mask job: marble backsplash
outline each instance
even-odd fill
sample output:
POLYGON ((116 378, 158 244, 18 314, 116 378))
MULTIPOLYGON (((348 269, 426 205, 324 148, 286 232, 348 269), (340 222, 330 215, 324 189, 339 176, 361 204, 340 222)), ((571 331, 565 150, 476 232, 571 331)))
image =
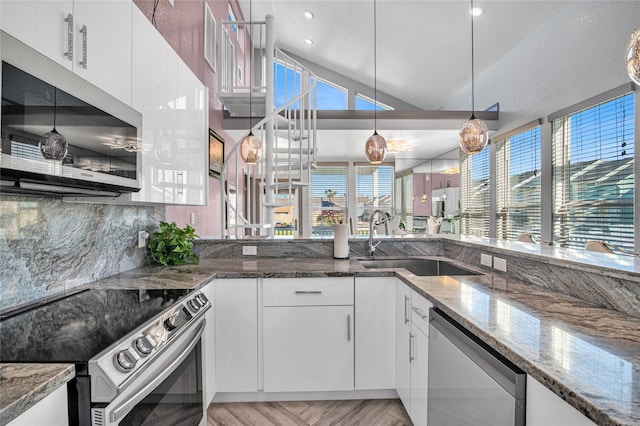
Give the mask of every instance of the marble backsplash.
MULTIPOLYGON (((383 239, 375 253, 375 257, 388 256, 443 256, 480 267, 480 253, 494 254, 507 260, 508 268, 507 274, 530 285, 538 285, 557 292, 575 297, 598 306, 624 313, 640 319, 640 278, 635 274, 600 270, 596 267, 587 268, 569 264, 563 266, 561 261, 550 262, 547 258, 514 251, 510 254, 506 250, 494 251, 490 246, 481 246, 475 247, 452 240, 444 239, 418 238, 414 239, 383 239)), ((304 239, 294 240, 198 240, 195 244, 195 251, 203 258, 243 258, 250 261, 251 256, 242 256, 242 246, 256 246, 258 257, 307 258, 331 258, 333 254, 333 240, 304 239)), ((367 256, 367 239, 356 238, 349 240, 351 258, 363 257, 367 256)), ((487 269, 488 273, 503 273, 487 269)))
MULTIPOLYGON (((266 239, 245 239, 243 240, 195 240, 194 249, 201 258, 244 258, 250 260, 251 256, 242 256, 242 246, 255 246, 257 250, 257 257, 308 258, 333 258, 333 239, 284 239, 280 240, 266 239)), ((421 239, 383 239, 377 248, 374 256, 431 256, 444 254, 444 241, 440 239, 425 240, 421 239)), ((349 254, 351 258, 367 257, 367 239, 363 238, 349 239, 349 254)))
POLYGON ((165 213, 164 207, 130 206, 95 204, 65 203, 58 199, 0 196, 0 310, 32 302, 92 281, 138 267, 148 263, 145 249, 137 248, 137 230, 153 231, 164 217, 165 213))
POLYGON ((572 296, 600 307, 615 310, 640 319, 640 283, 637 276, 623 272, 615 273, 608 271, 598 271, 594 268, 587 265, 581 267, 570 264, 563 266, 536 256, 515 252, 511 255, 503 250, 495 251, 489 247, 478 248, 447 241, 445 245, 445 255, 450 258, 459 259, 470 264, 479 265, 481 253, 493 254, 505 259, 507 263, 507 274, 528 284, 535 285, 567 295, 572 296))

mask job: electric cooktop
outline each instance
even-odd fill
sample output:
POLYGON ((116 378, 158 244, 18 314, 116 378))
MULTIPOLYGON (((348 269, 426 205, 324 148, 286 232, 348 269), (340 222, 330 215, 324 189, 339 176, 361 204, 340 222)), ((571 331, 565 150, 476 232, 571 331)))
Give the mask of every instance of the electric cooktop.
POLYGON ((90 289, 59 298, 28 309, 3 314, 0 320, 0 362, 43 362, 83 364, 120 339, 188 294, 192 290, 142 290, 120 289, 90 289))

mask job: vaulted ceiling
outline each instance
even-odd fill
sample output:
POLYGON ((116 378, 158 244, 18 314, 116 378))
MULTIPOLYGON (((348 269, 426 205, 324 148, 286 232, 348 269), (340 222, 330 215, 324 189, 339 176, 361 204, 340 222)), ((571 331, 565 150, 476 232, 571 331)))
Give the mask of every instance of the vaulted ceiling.
MULTIPOLYGON (((377 90, 425 110, 471 110, 471 40, 470 1, 446 0, 377 0, 377 90)), ((245 19, 249 20, 250 6, 253 20, 262 20, 267 13, 275 17, 276 46, 299 57, 369 86, 374 85, 373 0, 239 0, 245 19), (305 17, 305 11, 313 12, 313 20, 305 17), (312 45, 305 43, 305 37, 314 40, 312 45)), ((545 31, 545 24, 572 4, 580 3, 605 7, 618 1, 475 0, 475 6, 483 9, 482 15, 474 18, 475 56, 475 72, 476 80, 503 58, 523 45, 534 35, 545 31)), ((457 132, 462 120, 449 128, 429 129, 425 126, 394 129, 391 123, 385 130, 387 139, 405 139, 415 146, 413 151, 394 155, 400 170, 457 148, 457 132)), ((320 135, 320 157, 328 159, 347 158, 361 162, 363 145, 371 129, 343 131, 331 130, 320 135)), ((479 100, 476 95, 476 110, 482 110, 501 100, 486 96, 479 100)), ((593 17, 573 14, 571 19, 584 24, 599 23, 593 17)), ((553 46, 545 46, 550 56, 538 60, 553 60, 553 46)), ((639 2, 625 2, 637 10, 640 18, 639 2)), ((572 37, 568 33, 553 35, 557 37, 572 37)), ((482 87, 484 93, 491 92, 492 88, 482 87)))

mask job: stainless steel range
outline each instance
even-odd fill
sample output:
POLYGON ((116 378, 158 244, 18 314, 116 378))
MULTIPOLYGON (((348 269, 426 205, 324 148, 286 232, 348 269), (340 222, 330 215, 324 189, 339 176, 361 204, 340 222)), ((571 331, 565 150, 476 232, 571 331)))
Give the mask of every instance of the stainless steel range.
POLYGON ((205 324, 204 314, 211 304, 201 292, 185 290, 144 290, 92 289, 73 294, 27 309, 5 313, 0 317, 1 362, 75 363, 77 376, 68 386, 70 424, 100 426, 123 425, 198 425, 203 417, 203 408, 201 337, 205 324))

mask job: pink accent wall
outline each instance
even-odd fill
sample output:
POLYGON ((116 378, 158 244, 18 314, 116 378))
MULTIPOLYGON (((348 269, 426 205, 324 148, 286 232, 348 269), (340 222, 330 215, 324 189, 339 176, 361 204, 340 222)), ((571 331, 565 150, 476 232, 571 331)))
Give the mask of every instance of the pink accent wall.
MULTIPOLYGON (((174 0, 174 8, 167 1, 159 1, 155 14, 156 28, 200 80, 209 89, 209 127, 225 139, 225 156, 236 142, 223 130, 223 107, 216 95, 218 76, 209 66, 204 57, 204 0, 174 0)), ((209 204, 205 206, 166 206, 166 221, 175 221, 177 225, 191 224, 191 213, 195 215, 195 221, 192 225, 200 237, 213 237, 221 235, 221 208, 220 179, 209 177, 209 204)), ((229 3, 237 20, 244 20, 236 0, 228 1, 206 0, 217 21, 227 17, 229 3)), ((134 0, 134 2, 151 22, 154 0, 134 0)))
POLYGON ((413 173, 413 195, 415 198, 413 205, 414 210, 413 212, 414 216, 431 216, 432 196, 432 190, 434 189, 450 187, 460 187, 460 179, 459 174, 422 173, 413 173), (427 201, 422 204, 421 199, 423 194, 427 194, 427 201), (448 180, 450 184, 446 184, 448 180))

